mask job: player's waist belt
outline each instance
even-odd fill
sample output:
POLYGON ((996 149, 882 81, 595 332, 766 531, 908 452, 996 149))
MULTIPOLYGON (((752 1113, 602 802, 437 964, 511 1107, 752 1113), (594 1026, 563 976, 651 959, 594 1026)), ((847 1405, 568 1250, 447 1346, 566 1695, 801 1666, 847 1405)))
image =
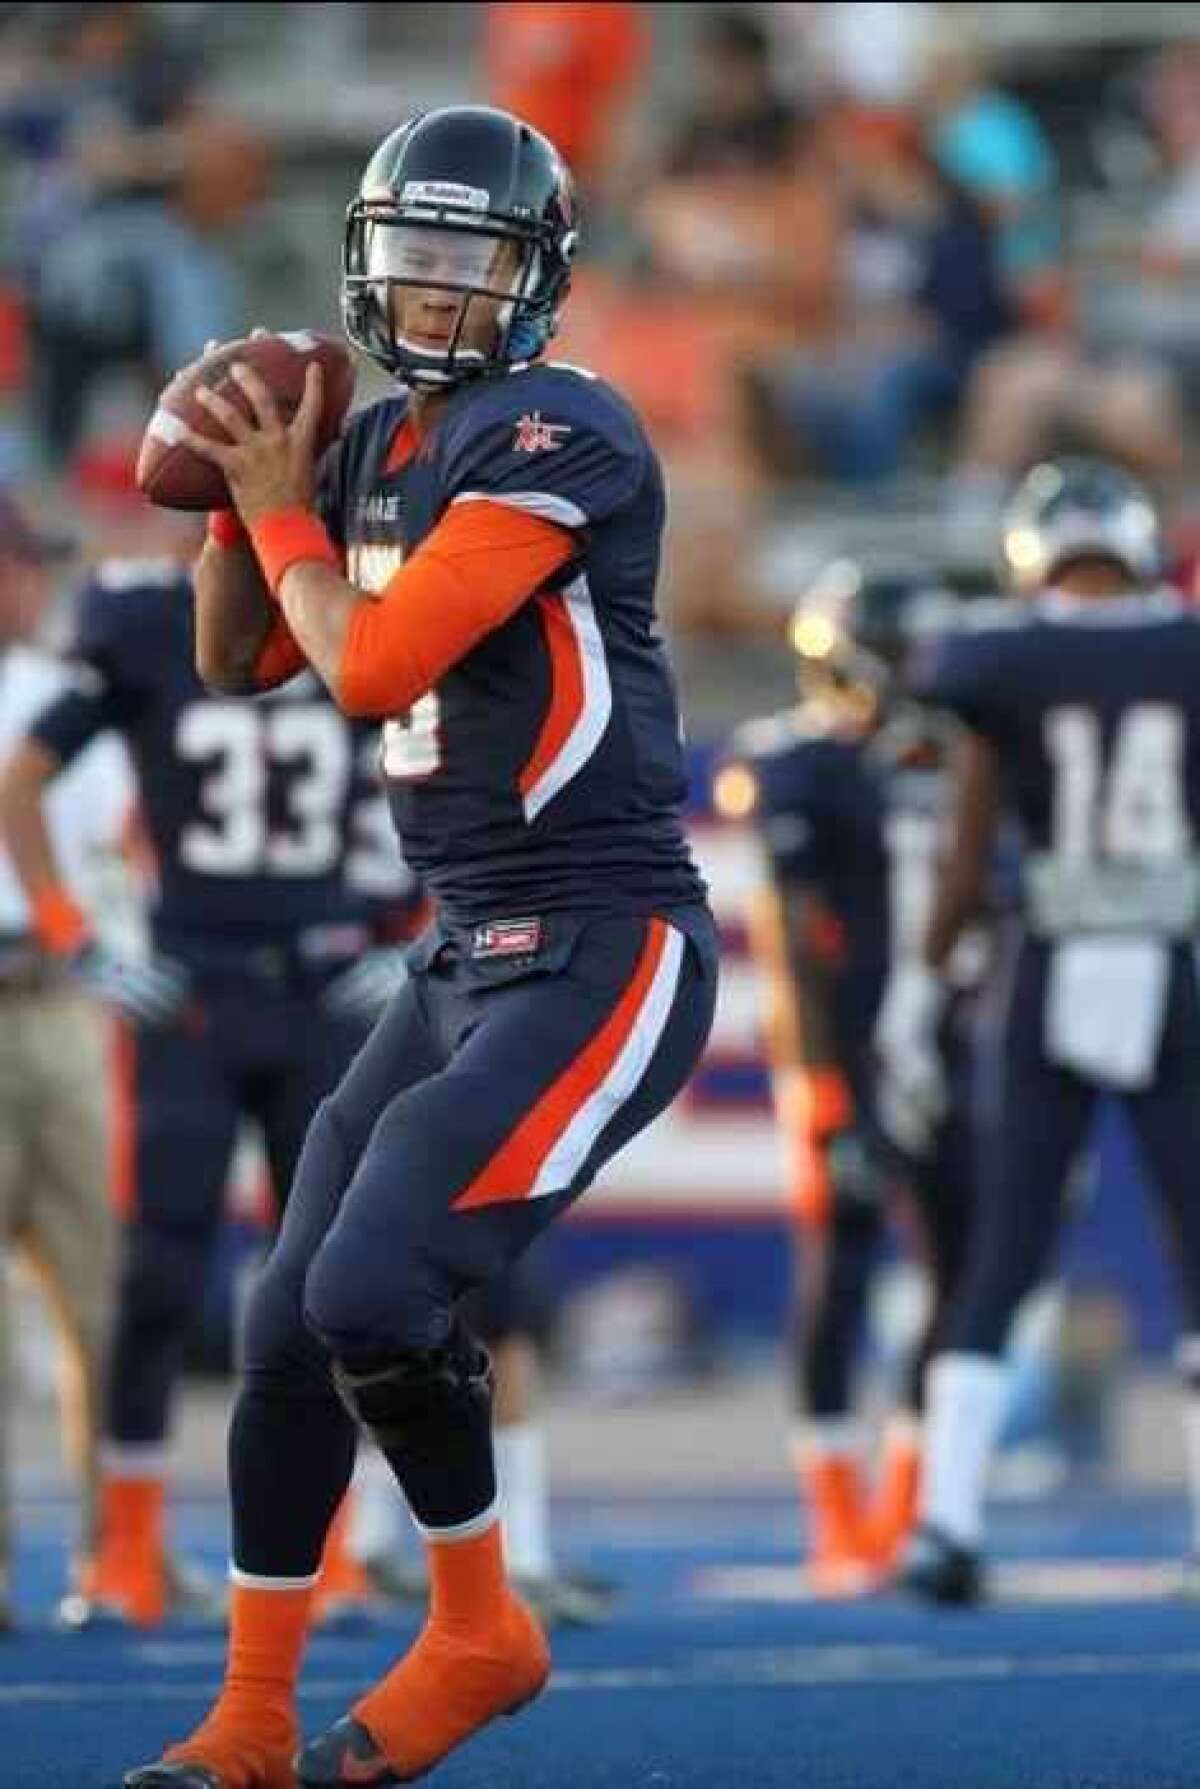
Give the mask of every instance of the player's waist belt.
POLYGON ((1158 864, 1136 863, 1110 859, 1069 859, 1047 853, 1031 854, 1023 869, 1026 920, 1032 933, 1051 939, 1081 933, 1133 933, 1180 939, 1191 937, 1200 929, 1200 857, 1177 858, 1158 864))

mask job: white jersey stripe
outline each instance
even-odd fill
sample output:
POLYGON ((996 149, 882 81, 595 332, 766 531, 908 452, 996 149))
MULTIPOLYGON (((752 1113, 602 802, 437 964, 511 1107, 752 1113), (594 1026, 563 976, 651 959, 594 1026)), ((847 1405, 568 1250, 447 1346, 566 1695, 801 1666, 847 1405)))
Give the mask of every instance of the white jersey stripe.
POLYGON ((558 752, 524 796, 525 820, 531 823, 551 799, 581 770, 597 749, 612 713, 612 690, 604 647, 585 574, 581 574, 562 592, 567 616, 579 652, 584 698, 575 723, 558 752))
POLYGON ((567 499, 555 494, 540 492, 503 493, 487 491, 467 491, 457 495, 451 504, 479 501, 500 504, 573 529, 585 527, 588 519, 584 511, 567 499))
POLYGON ((536 1198, 552 1194, 568 1187, 603 1130, 637 1088, 653 1056, 669 1017, 679 980, 684 948, 683 935, 669 925, 659 964, 631 1026, 626 1042, 603 1080, 573 1116, 544 1161, 528 1196, 536 1198))

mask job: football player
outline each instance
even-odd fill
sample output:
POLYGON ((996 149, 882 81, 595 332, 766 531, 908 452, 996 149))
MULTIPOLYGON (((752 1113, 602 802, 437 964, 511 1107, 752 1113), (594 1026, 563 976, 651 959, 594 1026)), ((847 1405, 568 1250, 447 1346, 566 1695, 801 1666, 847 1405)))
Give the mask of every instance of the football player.
POLYGON ((1020 928, 981 1153, 979 1217, 940 1353, 930 1370, 922 1519, 905 1564, 903 1583, 928 1600, 963 1603, 981 1594, 982 1501, 1005 1395, 1000 1351, 1020 1300, 1049 1273, 1068 1195, 1069 1172, 1102 1091, 1121 1097, 1177 1245, 1186 1331, 1181 1350, 1192 1393, 1186 1417, 1195 1479, 1200 1431, 1200 1209, 1193 1192, 1200 1144, 1200 1014, 1194 948, 1200 909, 1200 866, 1194 842, 1200 815, 1200 621, 1160 579, 1160 531, 1151 501, 1122 471, 1104 462, 1068 461, 1035 467, 1014 496, 1003 526, 1003 551, 1011 585, 1022 597, 948 635, 930 670, 928 697, 959 717, 965 730, 957 765, 954 825, 922 954, 889 989, 877 1039, 898 1098, 928 1115, 942 1109, 947 1091, 934 1036, 950 950, 974 908, 998 813, 1011 808, 1023 834, 1020 928))
MULTIPOLYGON (((194 540, 158 559, 105 559, 80 591, 70 652, 71 687, 31 720, 5 770, 0 796, 6 844, 29 897, 40 942, 74 979, 112 1004, 128 1022, 120 1035, 118 1201, 126 1219, 109 1376, 98 1529, 61 1614, 72 1626, 114 1621, 154 1627, 171 1606, 191 1603, 165 1539, 165 1472, 171 1398, 190 1328, 201 1306, 239 1126, 250 1119, 261 1128, 274 1187, 285 1197, 307 1125, 320 1097, 335 1084, 404 969, 388 929, 405 918, 409 879, 391 843, 386 805, 374 766, 378 730, 344 718, 311 672, 269 693, 254 707, 212 696, 199 681, 192 652, 194 540), (97 735, 123 735, 133 761, 154 882, 148 960, 123 959, 97 941, 66 889, 47 827, 46 808, 55 779, 97 735)), ((342 1545, 338 1528, 322 1586, 325 1610, 366 1595, 366 1582, 342 1545)))
POLYGON ((765 1037, 776 1111, 788 1158, 788 1190, 796 1241, 793 1359, 796 1465, 809 1514, 810 1582, 819 1595, 859 1591, 897 1554, 915 1514, 922 1370, 928 1347, 918 1347, 886 1436, 882 1480, 872 1500, 864 1480, 853 1384, 868 1292, 882 1239, 890 1196, 902 1180, 916 1197, 916 1229, 931 1275, 931 1337, 960 1263, 970 1176, 965 1118, 955 1109, 941 1123, 915 1133, 908 1112, 879 1112, 870 1039, 890 962, 914 947, 932 891, 942 796, 941 739, 930 718, 903 698, 903 668, 918 629, 945 600, 928 579, 867 573, 848 560, 826 565, 795 608, 790 629, 802 697, 796 710, 743 727, 736 739, 739 754, 717 777, 717 808, 754 816, 766 851, 767 879, 750 908, 751 941, 767 989, 765 1037))
POLYGON ((230 1445, 234 1586, 227 1675, 213 1708, 190 1737, 126 1779, 129 1789, 266 1786, 388 1785, 418 1776, 491 1719, 520 1708, 544 1688, 550 1664, 543 1632, 506 1578, 496 1501, 488 1360, 456 1309, 465 1292, 499 1275, 685 1083, 709 1034, 716 989, 715 931, 681 825, 684 782, 677 703, 653 608, 665 504, 660 468, 635 413, 604 383, 572 367, 539 363, 567 292, 578 227, 571 179, 552 144, 513 116, 486 108, 450 107, 417 116, 388 136, 371 159, 347 218, 342 283, 346 332, 401 388, 356 416, 317 474, 311 449, 321 390, 314 368, 298 415, 284 428, 268 387, 245 366, 238 375, 254 420, 208 392, 214 434, 183 437, 224 472, 237 509, 219 518, 198 570, 197 652, 208 683, 248 695, 308 662, 349 714, 383 718, 383 766, 405 855, 435 901, 439 919, 409 953, 410 978, 309 1131, 278 1241, 251 1299, 230 1445), (396 1473, 426 1543, 431 1591, 428 1621, 408 1654, 296 1759, 295 1688, 324 1534, 350 1478, 358 1423, 374 1435, 396 1473))

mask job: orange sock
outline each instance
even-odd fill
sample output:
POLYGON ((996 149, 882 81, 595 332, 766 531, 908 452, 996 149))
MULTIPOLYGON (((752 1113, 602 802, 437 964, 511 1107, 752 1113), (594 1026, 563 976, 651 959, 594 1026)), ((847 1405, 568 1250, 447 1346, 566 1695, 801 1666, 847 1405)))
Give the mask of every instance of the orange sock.
POLYGON ((805 1450, 800 1457, 800 1483, 808 1514, 810 1535, 808 1571, 812 1589, 819 1595, 837 1596, 858 1594, 867 1588, 869 1578, 864 1543, 864 1513, 862 1480, 858 1460, 852 1453, 824 1449, 812 1452, 805 1450))
POLYGON ((235 1582, 232 1593, 228 1661, 223 1686, 211 1711, 188 1738, 164 1752, 163 1762, 200 1762, 217 1773, 223 1789, 295 1789, 292 1762, 300 1737, 295 1711, 295 1688, 307 1636, 313 1591, 310 1587, 267 1588, 235 1582))
POLYGON ((865 1526, 865 1542, 872 1562, 882 1567, 890 1567, 900 1554, 916 1522, 920 1490, 921 1456, 919 1440, 915 1427, 911 1425, 897 1426, 889 1434, 886 1442, 880 1483, 865 1526))
POLYGON ((431 1591, 430 1615, 414 1646, 352 1710, 402 1780, 422 1773, 497 1715, 512 1713, 539 1693, 548 1678, 551 1660, 543 1632, 528 1609, 510 1588, 505 1573, 499 1519, 479 1534, 459 1540, 430 1540, 428 1545, 431 1591))
POLYGON ((352 1492, 348 1492, 336 1512, 327 1535, 315 1601, 315 1612, 318 1618, 338 1604, 369 1601, 372 1595, 365 1569, 349 1550, 349 1532, 352 1515, 352 1492))
POLYGON ((101 1485, 98 1546, 95 1556, 83 1569, 80 1586, 85 1596, 117 1607, 129 1620, 140 1626, 155 1626, 164 1618, 166 1599, 165 1549, 165 1488, 161 1477, 106 1477, 101 1485))
POLYGON ((812 1552, 819 1557, 854 1555, 860 1549, 863 1500, 861 1478, 857 1460, 847 1454, 829 1453, 810 1458, 802 1468, 802 1484, 806 1495, 812 1526, 812 1552))

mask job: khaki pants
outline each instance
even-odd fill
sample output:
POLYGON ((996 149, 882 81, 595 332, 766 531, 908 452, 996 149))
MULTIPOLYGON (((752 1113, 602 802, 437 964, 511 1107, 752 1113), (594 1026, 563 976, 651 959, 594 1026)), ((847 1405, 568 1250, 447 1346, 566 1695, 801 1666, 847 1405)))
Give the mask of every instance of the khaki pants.
MULTIPOLYGON (((63 1429, 83 1500, 83 1550, 90 1548, 96 1521, 105 1360, 115 1285, 116 1231, 108 1194, 108 1090, 106 1023, 92 1003, 73 990, 58 987, 0 988, 0 1246, 25 1252, 50 1300, 64 1347, 63 1429)), ((7 1434, 12 1416, 7 1281, 0 1273, 0 1575, 11 1557, 11 1492, 7 1434)))

